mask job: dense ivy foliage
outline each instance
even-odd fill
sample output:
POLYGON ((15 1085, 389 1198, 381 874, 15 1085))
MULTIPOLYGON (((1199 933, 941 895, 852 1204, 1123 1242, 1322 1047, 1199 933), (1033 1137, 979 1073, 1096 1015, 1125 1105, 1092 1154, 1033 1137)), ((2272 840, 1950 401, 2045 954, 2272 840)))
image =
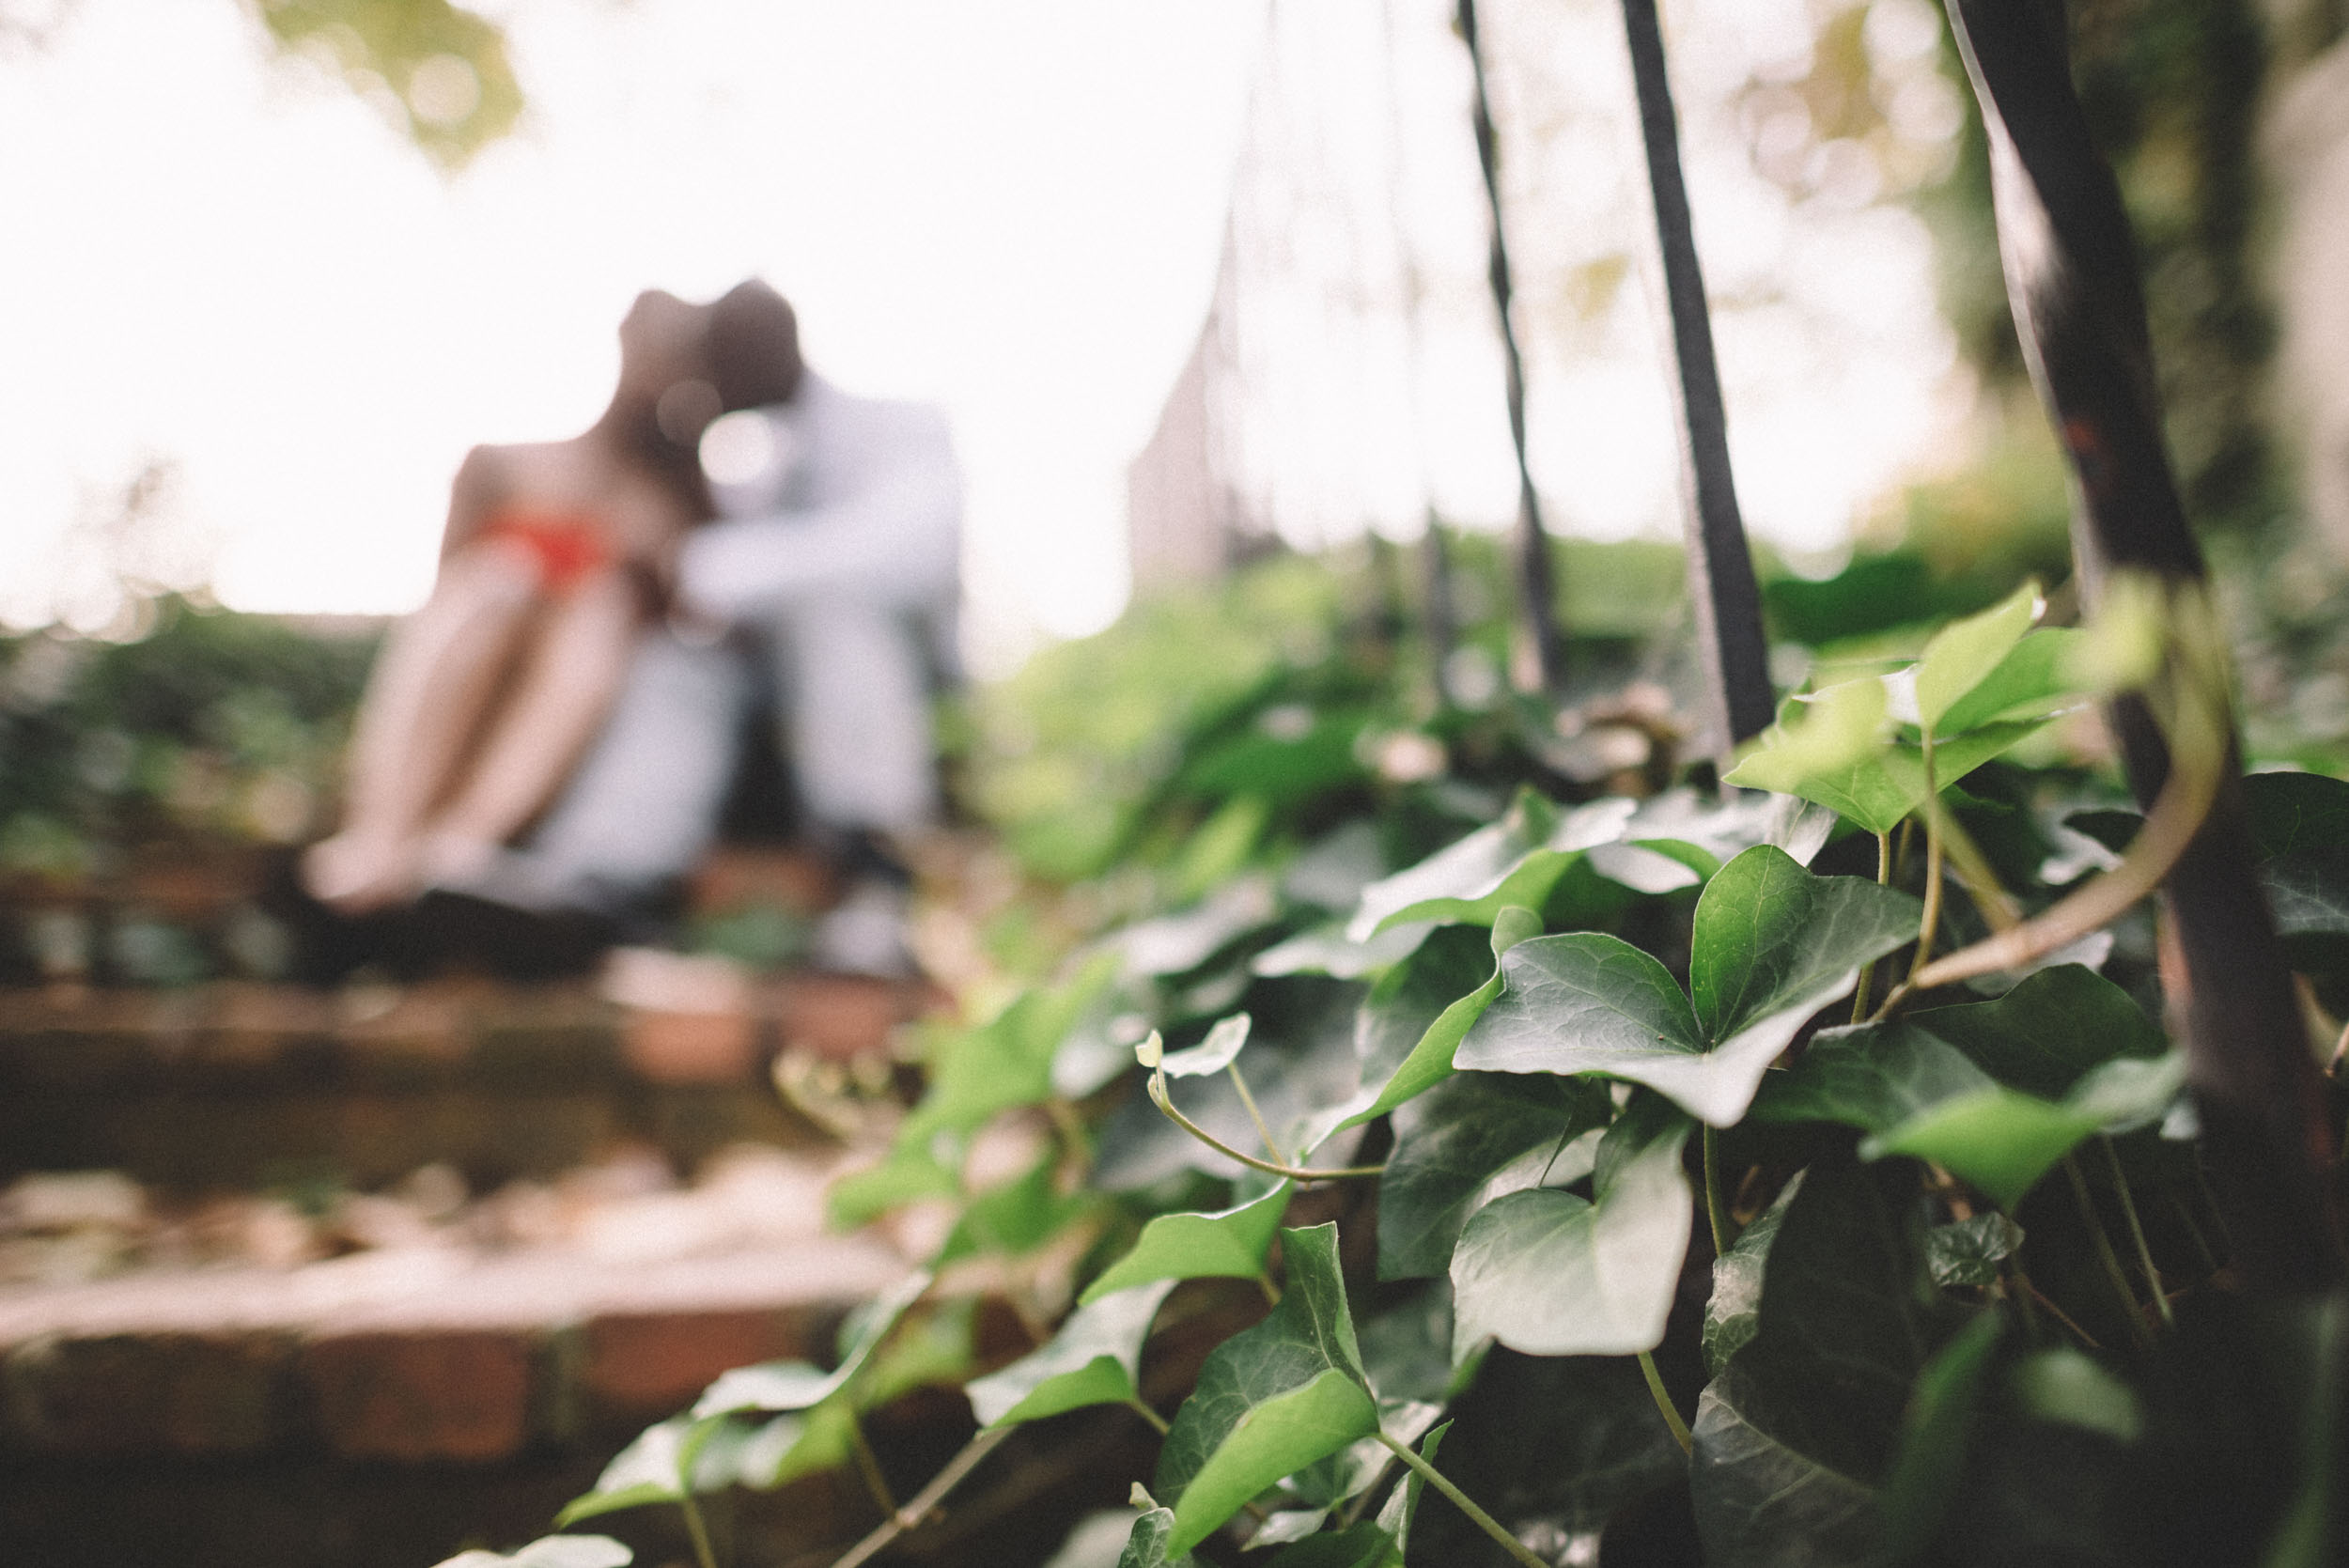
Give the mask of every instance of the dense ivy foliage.
MULTIPOLYGON (((1163 1434, 1120 1562, 1869 1564, 1905 1562, 2329 1563, 2341 1547, 2349 1302, 2257 1303, 2233 1293, 2163 1005, 2135 813, 2057 740, 2084 705, 2169 657, 2127 593, 2092 627, 2043 628, 2030 587, 1933 636, 1917 659, 1821 671, 1719 786, 1592 794, 1542 763, 1548 738, 1514 706, 1439 707, 1409 651, 1336 628, 1307 668, 1277 662, 1192 719, 1123 831, 1160 908, 1109 930, 987 1022, 933 1039, 927 1086, 884 1160, 834 1188, 835 1219, 853 1225, 914 1202, 955 1215, 934 1265, 852 1324, 837 1365, 746 1368, 638 1440, 564 1519, 699 1496, 860 1462, 861 1416, 921 1382, 962 1383, 981 1429, 968 1450, 848 1561, 910 1528, 1021 1425, 1090 1406, 1120 1406, 1163 1434), (1004 1364, 982 1364, 971 1332, 976 1294, 1008 1294, 1040 1343, 1004 1364), (1245 1325, 1188 1363, 1167 1359, 1204 1303, 1245 1325), (1978 938, 2039 932, 2028 962, 1983 970, 1978 938), (1029 1152, 1008 1171, 972 1149, 1024 1127, 1029 1152), (2073 929, 2067 913, 2111 894, 2123 912, 2073 929)), ((2349 994, 2349 783, 2275 772, 2248 781, 2265 877, 2324 1029, 2349 994)))

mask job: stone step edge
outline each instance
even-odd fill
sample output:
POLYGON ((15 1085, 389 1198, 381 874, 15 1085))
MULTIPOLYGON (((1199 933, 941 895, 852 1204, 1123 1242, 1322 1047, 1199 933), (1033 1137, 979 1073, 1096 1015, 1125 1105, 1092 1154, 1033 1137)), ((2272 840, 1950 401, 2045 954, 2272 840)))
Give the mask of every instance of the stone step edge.
POLYGON ((390 1252, 357 1255, 286 1274, 252 1269, 144 1276, 0 1295, 0 1452, 18 1459, 241 1459, 319 1448, 353 1462, 494 1464, 532 1450, 613 1444, 634 1428, 674 1413, 727 1368, 778 1358, 827 1359, 839 1319, 908 1271, 897 1253, 863 1238, 828 1238, 780 1248, 634 1266, 560 1254, 469 1262, 390 1252))

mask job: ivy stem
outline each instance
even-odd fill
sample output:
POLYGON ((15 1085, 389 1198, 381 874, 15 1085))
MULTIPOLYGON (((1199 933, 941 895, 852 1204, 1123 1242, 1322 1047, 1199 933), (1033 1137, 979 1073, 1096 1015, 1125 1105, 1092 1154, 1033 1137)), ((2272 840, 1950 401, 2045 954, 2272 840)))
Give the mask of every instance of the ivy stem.
POLYGON ((1252 1157, 1221 1141, 1178 1110, 1172 1103, 1161 1073, 1151 1079, 1147 1091, 1154 1104, 1168 1117, 1204 1144, 1252 1169, 1300 1182, 1308 1182, 1375 1177, 1383 1172, 1385 1165, 1324 1169, 1308 1169, 1271 1162, 1252 1157))
POLYGON ((705 1521, 690 1483, 682 1491, 679 1503, 695 1558, 701 1568, 718 1568, 705 1521))
POLYGON ((1718 1131, 1713 1126, 1706 1124, 1702 1126, 1701 1145, 1705 1207, 1716 1256, 1724 1255, 1735 1237, 1731 1234, 1734 1227, 1724 1208, 1719 1181, 1717 1150, 1718 1131))
POLYGON ((2062 1311, 2059 1305, 2037 1287, 2023 1269, 2018 1257, 2010 1259, 2015 1277, 2029 1298, 2034 1300, 2077 1339, 2088 1350, 2101 1352, 2102 1347, 2098 1342, 2062 1311))
POLYGON ((2124 1219, 2140 1265, 2146 1278, 2154 1300, 2166 1327, 2175 1329, 2174 1314, 2163 1287, 2114 1142, 2108 1135, 2098 1138, 2103 1146, 2111 1171, 2124 1219))
POLYGON ((1672 1401, 1662 1382, 1650 1352, 1641 1350, 1637 1358, 1653 1400, 1685 1455, 1692 1453, 1693 1444, 1691 1434, 1672 1401))
POLYGON ((858 1568, 886 1548, 901 1535, 922 1523, 954 1487, 1018 1428, 1007 1426, 982 1429, 906 1506, 896 1511, 832 1564, 832 1568, 858 1568))
POLYGON ((2079 1210, 2091 1232, 2094 1250, 2102 1268, 2124 1310, 2133 1338, 2141 1349, 2152 1349, 2153 1337, 2133 1294, 2076 1158, 2068 1153, 2061 1162, 2079 1210))
POLYGON ((1283 1157, 1283 1151, 1275 1141, 1235 1060, 1228 1064, 1226 1070, 1244 1106, 1260 1135, 1269 1157, 1276 1161, 1283 1157))
POLYGON ((1261 1270, 1253 1277, 1268 1304, 1277 1307, 1281 1299, 1281 1291, 1268 1272, 1261 1270))
MULTIPOLYGON (((1849 1022, 1856 1027, 1865 1021, 1869 997, 1874 978, 1875 961, 1872 959, 1860 969, 1856 986, 1849 1022)), ((1875 833, 1878 849, 1877 883, 1881 886, 1890 885, 1892 878, 1893 860, 1891 833, 1888 831, 1875 833)))
POLYGON ((1138 1397, 1127 1400, 1128 1406, 1148 1422, 1162 1438, 1171 1431, 1170 1423, 1152 1407, 1138 1397))
POLYGON ((851 1447, 862 1478, 869 1493, 885 1515, 895 1513, 897 1506, 860 1421, 851 1413, 848 1423, 851 1447))
POLYGON ((1427 1461, 1409 1447, 1381 1431, 1377 1438, 1426 1483, 1438 1490, 1518 1562, 1529 1568, 1550 1568, 1545 1560, 1531 1551, 1427 1461))
POLYGON ((1923 808, 1927 861, 1925 891, 1917 948, 1906 983, 1912 986, 1929 961, 1939 921, 1943 890, 1943 848, 1938 799, 1937 789, 1935 744, 1929 728, 1922 737, 1922 762, 1925 789, 1923 808))

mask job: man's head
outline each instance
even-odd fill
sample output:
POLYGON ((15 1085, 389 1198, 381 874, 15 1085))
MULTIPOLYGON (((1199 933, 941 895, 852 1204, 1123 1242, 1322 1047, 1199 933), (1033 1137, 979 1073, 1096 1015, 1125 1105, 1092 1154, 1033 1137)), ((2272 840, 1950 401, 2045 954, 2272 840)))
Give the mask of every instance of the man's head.
POLYGON ((709 307, 692 304, 664 290, 653 289, 640 293, 620 325, 621 369, 613 409, 629 427, 645 429, 647 440, 655 429, 661 440, 680 452, 691 452, 705 427, 722 411, 708 353, 709 307))
POLYGON ((786 300, 767 284, 754 279, 740 283, 708 307, 707 349, 710 376, 723 411, 733 411, 788 401, 798 393, 804 372, 799 343, 795 312, 786 300))

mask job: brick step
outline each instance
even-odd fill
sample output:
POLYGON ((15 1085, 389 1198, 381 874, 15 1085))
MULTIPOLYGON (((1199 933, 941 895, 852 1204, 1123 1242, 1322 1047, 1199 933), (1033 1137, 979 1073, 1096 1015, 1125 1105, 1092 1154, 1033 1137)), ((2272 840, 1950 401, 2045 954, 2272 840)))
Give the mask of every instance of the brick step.
POLYGON ((770 1068, 786 1050, 833 1061, 880 1058, 894 1029, 934 1004, 917 986, 812 973, 754 980, 718 966, 690 969, 708 985, 637 984, 646 1005, 620 1005, 587 982, 527 987, 458 980, 325 993, 238 981, 159 992, 64 986, 0 990, 0 1179, 28 1171, 117 1169, 144 1183, 185 1189, 247 1188, 305 1175, 372 1187, 433 1162, 455 1166, 477 1184, 560 1172, 622 1140, 648 1143, 686 1166, 736 1141, 805 1145, 817 1130, 777 1095, 770 1068))

